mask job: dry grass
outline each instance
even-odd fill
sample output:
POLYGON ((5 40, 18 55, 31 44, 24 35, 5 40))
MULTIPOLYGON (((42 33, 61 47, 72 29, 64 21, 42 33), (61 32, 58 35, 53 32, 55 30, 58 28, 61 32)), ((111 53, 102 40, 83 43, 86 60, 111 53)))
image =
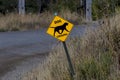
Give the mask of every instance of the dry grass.
MULTIPOLYGON (((43 12, 45 13, 37 14, 28 14, 23 16, 16 14, 9 14, 4 16, 0 16, 0 29, 1 33, 3 31, 14 31, 21 30, 19 31, 29 30, 40 29, 41 27, 44 28, 42 27, 47 27, 49 26, 51 22, 54 17, 54 14, 53 14, 49 12, 43 12)), ((72 13, 68 10, 64 11, 59 12, 61 13, 57 13, 62 17, 72 22, 77 24, 80 23, 80 18, 78 14, 76 13, 72 13)))
MULTIPOLYGON (((120 72, 119 68, 120 66, 118 60, 119 60, 120 50, 120 22, 119 24, 120 19, 120 15, 116 15, 115 17, 109 20, 110 19, 106 19, 105 22, 106 23, 102 25, 98 28, 94 29, 87 29, 85 36, 81 37, 83 38, 77 38, 71 39, 69 40, 71 41, 67 42, 68 48, 74 67, 76 75, 75 76, 75 80, 120 80, 120 72)), ((66 58, 65 52, 64 51, 63 46, 61 43, 57 45, 50 54, 48 58, 43 64, 43 66, 40 65, 37 69, 32 69, 34 70, 25 75, 22 80, 71 80, 69 72, 68 64, 66 58)))
POLYGON ((44 13, 39 15, 35 14, 29 14, 22 16, 23 15, 13 14, 9 14, 5 16, 2 16, 0 19, 0 26, 1 32, 2 30, 9 31, 22 30, 22 31, 24 30, 28 30, 39 29, 39 28, 48 26, 49 23, 53 17, 52 15, 51 17, 51 14, 47 12, 44 13))

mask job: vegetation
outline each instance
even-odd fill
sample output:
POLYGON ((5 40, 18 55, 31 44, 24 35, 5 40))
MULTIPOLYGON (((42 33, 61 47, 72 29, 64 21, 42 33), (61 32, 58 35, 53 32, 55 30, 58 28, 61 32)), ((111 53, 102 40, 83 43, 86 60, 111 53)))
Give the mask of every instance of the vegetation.
POLYGON ((93 19, 99 19, 104 17, 108 17, 114 15, 115 11, 116 13, 115 8, 119 7, 118 6, 119 2, 118 0, 93 0, 93 6, 92 4, 93 14, 93 19))
MULTIPOLYGON (((5 16, 1 16, 0 19, 0 32, 11 31, 19 31, 32 30, 36 30, 44 27, 48 27, 50 24, 50 23, 54 17, 54 15, 52 13, 48 12, 43 12, 45 13, 37 14, 28 14, 23 16, 23 15, 14 14, 13 12, 13 14, 9 14, 5 16)), ((76 13, 71 13, 70 11, 66 10, 64 14, 61 13, 63 12, 59 13, 59 15, 68 20, 72 22, 72 23, 79 24, 80 24, 81 21, 82 23, 82 19, 80 19, 79 15, 76 13)))
MULTIPOLYGON (((120 7, 120 0, 93 0, 93 6, 92 4, 93 14, 93 18, 94 20, 99 19, 104 19, 104 24, 102 24, 97 28, 94 29, 88 28, 85 35, 84 34, 81 38, 77 37, 73 39, 71 38, 67 43, 69 47, 70 56, 71 56, 75 71, 75 76, 74 76, 76 80, 120 80, 120 50, 120 25, 119 20, 120 22, 120 16, 119 14, 114 16, 115 17, 111 17, 114 13, 119 12, 120 7), (110 2, 113 1, 115 2, 110 2)), ((6 15, 0 15, 0 30, 1 32, 8 31, 12 31, 34 29, 39 29, 42 25, 42 27, 47 26, 49 25, 54 16, 53 13, 57 11, 59 15, 66 19, 71 21, 72 22, 77 24, 83 21, 82 17, 80 17, 84 12, 84 8, 82 4, 80 4, 80 0, 60 0, 62 1, 56 0, 50 0, 49 4, 45 2, 48 0, 42 0, 42 9, 43 9, 41 14, 36 14, 40 6, 36 5, 38 0, 26 0, 27 4, 26 5, 27 14, 23 16, 24 15, 20 15, 16 14, 17 10, 17 0, 0 0, 0 12, 6 15), (8 13, 13 12, 10 14, 8 13)), ((62 48, 63 45, 59 43, 53 50, 50 54, 47 60, 43 63, 42 64, 43 66, 40 65, 37 69, 33 69, 32 71, 27 73, 22 79, 23 80, 71 80, 71 77, 70 77, 68 64, 65 55, 66 57, 63 47, 62 48)))
MULTIPOLYGON (((84 3, 85 3, 84 0, 51 0, 50 1, 46 0, 25 0, 26 2, 26 15, 21 17, 21 15, 18 15, 17 12, 18 4, 18 0, 0 0, 0 32, 9 31, 27 30, 35 29, 39 29, 41 25, 42 26, 48 26, 53 18, 55 12, 59 13, 57 14, 64 18, 75 24, 79 24, 84 22, 85 8, 84 3), (40 14, 36 14, 40 12, 42 13, 40 14), (46 19, 45 21, 43 20, 46 19), (41 1, 41 3, 39 2, 41 1), (84 1, 82 2, 80 1, 84 1), (5 15, 2 15, 3 14, 5 15)), ((93 0, 92 8, 93 20, 95 20, 111 16, 119 10, 120 12, 120 1, 118 0, 93 0), (113 1, 115 2, 112 2, 113 1)))
MULTIPOLYGON (((69 39, 67 43, 68 49, 74 66, 75 72, 76 73, 74 77, 75 77, 75 80, 120 80, 120 57, 120 25, 119 21, 120 19, 120 15, 117 15, 113 18, 104 20, 105 23, 103 24, 99 27, 95 29, 88 28, 86 31, 86 32, 81 38, 77 37, 73 39, 74 38, 69 39)), ((23 80, 71 80, 71 77, 70 77, 68 64, 65 53, 63 47, 63 46, 60 42, 59 44, 55 46, 53 50, 50 54, 48 58, 43 64, 43 66, 41 66, 42 64, 37 68, 32 70, 31 72, 26 74, 22 79, 23 80)))
MULTIPOLYGON (((26 6, 25 4, 26 10, 26 12, 29 13, 35 13, 39 12, 39 8, 41 10, 40 12, 50 11, 51 12, 60 12, 62 10, 67 9, 71 11, 72 12, 76 12, 80 14, 81 15, 82 13, 80 12, 84 12, 85 5, 83 4, 85 4, 85 0, 59 0, 61 1, 57 0, 49 0, 51 1, 47 0, 25 0, 26 2, 26 6)), ((101 18, 103 16, 107 15, 107 16, 113 12, 114 12, 114 8, 118 8, 116 7, 120 6, 120 1, 118 0, 93 0, 93 18, 101 18)), ((18 0, 0 0, 0 12, 4 14, 7 13, 13 12, 17 12, 18 10, 17 11, 18 5, 18 0)))
POLYGON ((49 25, 50 20, 52 20, 53 16, 47 12, 45 12, 43 16, 43 14, 39 15, 35 14, 30 14, 23 16, 21 14, 21 16, 17 14, 10 14, 5 16, 1 16, 0 21, 0 30, 1 32, 8 31, 18 31, 33 30, 40 29, 40 27, 43 28, 41 27, 45 27, 49 25), (46 16, 50 16, 48 17, 47 18, 46 17, 46 16), (45 19, 44 21, 45 18, 46 18, 46 21, 45 19))

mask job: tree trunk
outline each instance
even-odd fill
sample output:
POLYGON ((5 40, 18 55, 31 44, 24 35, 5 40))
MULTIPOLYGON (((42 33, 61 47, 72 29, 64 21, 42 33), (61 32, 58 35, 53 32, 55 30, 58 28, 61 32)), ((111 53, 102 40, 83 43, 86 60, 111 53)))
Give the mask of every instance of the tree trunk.
POLYGON ((87 22, 91 22, 92 20, 92 0, 86 0, 86 20, 87 22))
POLYGON ((18 8, 19 14, 20 14, 24 15, 25 13, 25 0, 19 0, 18 3, 18 8))
POLYGON ((41 0, 37 0, 38 8, 38 13, 41 13, 42 7, 42 1, 41 0))

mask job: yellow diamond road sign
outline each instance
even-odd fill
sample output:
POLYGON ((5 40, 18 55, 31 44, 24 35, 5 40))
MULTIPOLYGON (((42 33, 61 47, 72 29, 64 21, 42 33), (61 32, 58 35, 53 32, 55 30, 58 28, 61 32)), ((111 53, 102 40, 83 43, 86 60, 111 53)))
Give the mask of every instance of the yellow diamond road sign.
POLYGON ((58 16, 55 16, 54 20, 52 22, 49 27, 47 31, 48 34, 62 41, 65 41, 73 27, 73 24, 69 22, 68 21, 63 19, 58 16))

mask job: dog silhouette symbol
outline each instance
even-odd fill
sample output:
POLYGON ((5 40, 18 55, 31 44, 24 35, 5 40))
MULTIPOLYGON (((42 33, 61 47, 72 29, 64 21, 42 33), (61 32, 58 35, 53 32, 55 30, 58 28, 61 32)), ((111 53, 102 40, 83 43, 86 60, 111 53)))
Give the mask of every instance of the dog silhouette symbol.
POLYGON ((54 28, 54 37, 57 31, 60 35, 61 34, 65 31, 64 30, 68 32, 69 32, 66 27, 68 26, 68 23, 64 23, 63 25, 55 27, 51 27, 49 28, 54 28))

